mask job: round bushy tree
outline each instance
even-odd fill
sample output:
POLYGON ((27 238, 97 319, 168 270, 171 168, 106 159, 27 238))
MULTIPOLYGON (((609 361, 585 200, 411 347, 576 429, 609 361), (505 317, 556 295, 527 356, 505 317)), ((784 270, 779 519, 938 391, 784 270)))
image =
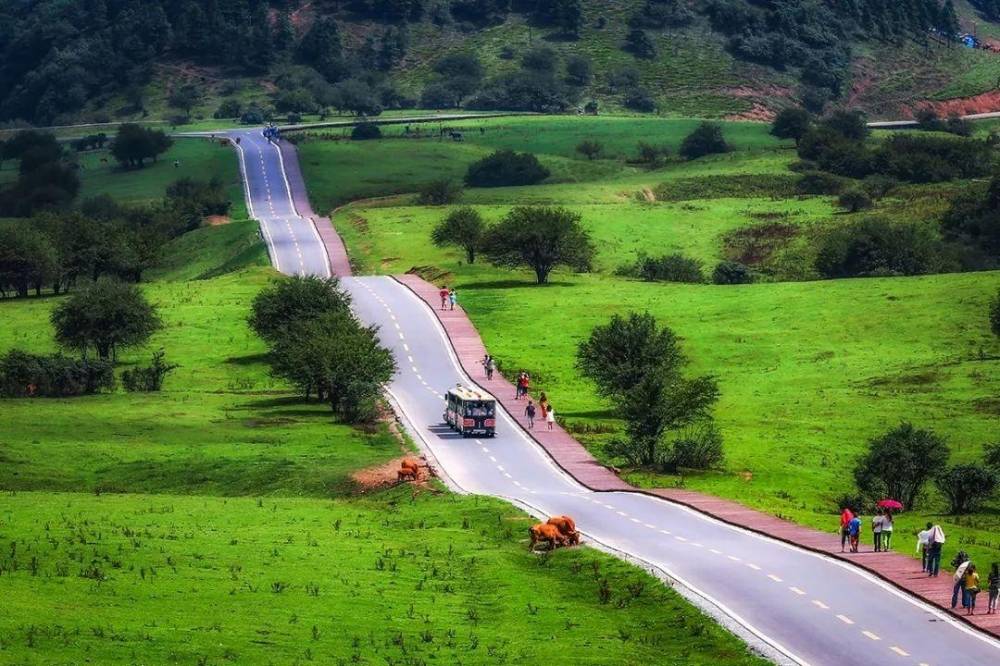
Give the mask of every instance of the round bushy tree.
POLYGON ((148 302, 140 289, 136 285, 105 277, 99 279, 71 296, 54 309, 51 316, 57 342, 64 347, 80 351, 85 357, 89 349, 94 349, 102 360, 116 357, 118 351, 125 348, 144 344, 162 325, 155 308, 148 302))
POLYGON ((368 122, 363 122, 354 126, 351 135, 352 140, 369 140, 381 138, 382 134, 378 125, 368 122))
POLYGON ((579 271, 589 270, 595 253, 595 249, 589 234, 581 224, 579 214, 559 207, 516 207, 487 233, 483 243, 483 253, 491 263, 500 267, 515 268, 526 266, 533 270, 538 284, 546 283, 550 273, 557 265, 563 265, 579 271))
POLYGON ((732 261, 722 261, 715 268, 712 275, 712 280, 715 284, 724 285, 747 284, 752 283, 754 278, 753 274, 750 268, 741 263, 732 261))
POLYGON ((893 498, 903 503, 907 509, 913 506, 927 481, 941 473, 945 468, 950 452, 944 440, 932 431, 919 429, 905 422, 882 435, 871 440, 868 451, 857 463, 854 474, 858 488, 871 499, 893 498))
POLYGON ((435 227, 432 233, 432 241, 437 247, 458 246, 465 251, 467 262, 473 265, 477 252, 482 244, 486 228, 484 221, 478 211, 470 207, 464 207, 453 211, 435 227))
POLYGON ((516 153, 510 150, 498 150, 469 166, 465 178, 466 185, 475 187, 494 187, 528 185, 536 184, 547 178, 550 174, 549 170, 539 162, 536 156, 530 153, 516 153))
POLYGON ((949 514, 965 514, 972 513, 984 499, 989 498, 994 492, 997 486, 997 475, 993 470, 972 464, 967 464, 949 467, 935 478, 935 482, 940 492, 949 500, 949 514))
POLYGON ((687 159, 694 159, 711 154, 715 154, 728 152, 730 148, 723 135, 721 126, 717 123, 703 122, 683 140, 680 150, 680 154, 687 159))

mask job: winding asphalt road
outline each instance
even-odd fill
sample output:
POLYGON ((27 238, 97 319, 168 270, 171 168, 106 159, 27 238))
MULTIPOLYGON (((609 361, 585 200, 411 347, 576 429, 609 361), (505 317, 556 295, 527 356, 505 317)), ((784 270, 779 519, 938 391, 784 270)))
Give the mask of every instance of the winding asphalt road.
MULTIPOLYGON (((673 579, 712 614, 738 624, 739 632, 779 661, 818 665, 975 666, 1000 663, 1000 644, 850 565, 733 527, 681 506, 634 492, 591 492, 563 473, 506 413, 498 414, 498 433, 494 439, 462 439, 442 424, 443 391, 458 383, 470 384, 433 312, 405 287, 389 277, 343 277, 342 284, 352 295, 356 314, 367 323, 379 325, 382 342, 394 352, 400 368, 388 391, 415 438, 419 438, 451 482, 465 491, 505 498, 540 515, 571 514, 589 541, 637 559, 673 579)), ((240 132, 248 200, 263 229, 277 267, 285 273, 330 274, 326 254, 309 221, 296 215, 278 151, 257 134, 240 132)))

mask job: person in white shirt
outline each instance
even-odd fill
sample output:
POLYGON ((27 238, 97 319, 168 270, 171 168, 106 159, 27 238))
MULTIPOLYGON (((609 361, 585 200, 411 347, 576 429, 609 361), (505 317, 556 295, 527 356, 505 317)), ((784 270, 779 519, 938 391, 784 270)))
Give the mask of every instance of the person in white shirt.
POLYGON ((945 535, 942 528, 936 524, 931 527, 931 533, 928 539, 930 547, 930 551, 928 559, 928 576, 938 577, 943 546, 945 542, 945 535))
POLYGON ((872 519, 872 525, 874 549, 875 553, 881 551, 882 541, 882 532, 884 519, 882 515, 876 513, 872 519))
POLYGON ((882 551, 885 552, 889 551, 891 547, 891 541, 893 533, 893 520, 890 508, 885 508, 882 524, 882 551))
POLYGON ((931 545, 930 539, 933 529, 933 524, 928 522, 925 530, 918 532, 917 537, 916 551, 921 553, 922 568, 922 572, 929 572, 930 545, 931 545))

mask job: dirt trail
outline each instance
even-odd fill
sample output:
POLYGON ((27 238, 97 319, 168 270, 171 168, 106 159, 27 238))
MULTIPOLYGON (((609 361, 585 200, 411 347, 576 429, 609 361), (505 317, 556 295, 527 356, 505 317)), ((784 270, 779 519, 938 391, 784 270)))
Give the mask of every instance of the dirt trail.
POLYGON ((1000 111, 1000 89, 973 96, 937 101, 926 101, 920 102, 909 108, 902 109, 903 115, 908 118, 913 118, 916 112, 921 109, 928 108, 932 109, 941 117, 956 115, 960 116, 995 112, 1000 111))

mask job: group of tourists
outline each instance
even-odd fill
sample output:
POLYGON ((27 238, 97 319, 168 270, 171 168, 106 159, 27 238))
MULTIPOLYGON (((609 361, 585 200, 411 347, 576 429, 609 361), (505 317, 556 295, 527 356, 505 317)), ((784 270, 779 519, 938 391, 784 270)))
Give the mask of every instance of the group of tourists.
MULTIPOLYGON (((975 564, 971 562, 965 551, 959 551, 950 563, 954 568, 951 607, 956 609, 960 601, 967 614, 973 616, 976 606, 976 598, 981 588, 982 581, 975 564)), ((929 577, 938 577, 943 547, 946 540, 944 532, 940 525, 928 522, 925 529, 917 534, 917 550, 921 555, 922 572, 929 577)), ((885 508, 875 514, 871 522, 874 552, 886 552, 890 550, 894 522, 891 509, 885 508)), ((852 553, 858 553, 862 521, 848 506, 842 510, 840 517, 841 552, 845 552, 848 547, 852 553)), ((1000 593, 1000 566, 994 561, 985 582, 988 595, 987 614, 995 614, 1000 593)))
MULTIPOLYGON (((952 609, 956 609, 960 599, 967 615, 974 615, 977 597, 981 589, 981 578, 976 566, 965 551, 959 551, 951 563, 955 570, 953 577, 953 590, 951 604, 952 609)), ((995 614, 1000 593, 1000 564, 993 562, 986 580, 988 593, 987 608, 987 614, 995 614)))
POLYGON ((495 359, 491 355, 487 353, 482 362, 487 380, 491 381, 496 370, 497 366, 495 359))
POLYGON ((544 392, 539 395, 539 402, 537 408, 529 397, 524 411, 528 424, 529 429, 533 429, 536 416, 540 411, 541 420, 546 423, 548 430, 553 430, 555 423, 555 412, 548 400, 544 392))
POLYGON ((454 288, 449 289, 446 285, 442 285, 439 291, 440 303, 440 309, 445 310, 449 309, 454 311, 457 301, 457 294, 454 288))

